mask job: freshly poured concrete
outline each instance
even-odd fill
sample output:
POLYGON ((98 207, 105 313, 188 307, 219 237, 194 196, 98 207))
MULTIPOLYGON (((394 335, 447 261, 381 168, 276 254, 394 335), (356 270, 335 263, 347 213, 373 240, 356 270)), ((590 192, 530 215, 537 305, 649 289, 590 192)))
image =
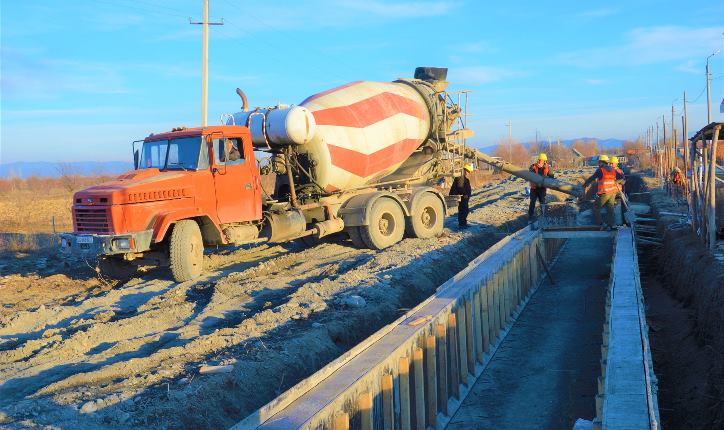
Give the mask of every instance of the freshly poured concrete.
POLYGON ((570 429, 578 417, 592 420, 595 415, 596 378, 600 375, 600 364, 605 295, 609 277, 612 252, 612 239, 569 239, 551 270, 556 285, 547 279, 532 298, 457 413, 452 417, 448 429, 570 429))

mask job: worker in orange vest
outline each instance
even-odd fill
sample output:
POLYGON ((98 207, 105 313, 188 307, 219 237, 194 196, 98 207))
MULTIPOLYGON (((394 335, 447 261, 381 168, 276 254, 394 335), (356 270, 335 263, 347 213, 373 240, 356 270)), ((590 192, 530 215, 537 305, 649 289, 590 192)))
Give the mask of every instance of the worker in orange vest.
MULTIPOLYGON (((534 182, 530 182, 530 200, 528 214, 529 221, 535 221, 534 213, 536 201, 539 201, 541 206, 542 211, 544 211, 545 204, 545 200, 547 189, 538 185, 534 182)), ((540 153, 537 162, 533 163, 529 168, 529 171, 542 176, 546 177, 555 178, 548 163, 548 159, 546 153, 540 153)))
MULTIPOLYGON (((625 175, 622 169, 618 165, 619 161, 617 156, 611 156, 610 159, 610 165, 619 173, 625 178, 625 175)), ((625 182, 626 181, 622 180, 621 181, 617 181, 618 189, 621 194, 623 191, 623 187, 625 182)), ((625 219, 624 212, 625 209, 623 204, 621 202, 621 212, 622 220, 625 219)), ((621 201, 621 197, 617 193, 616 203, 617 205, 621 201)))
POLYGON ((623 174, 618 171, 609 165, 610 161, 608 155, 601 155, 599 158, 599 167, 583 184, 584 189, 595 180, 597 183, 597 196, 593 210, 595 221, 598 225, 601 225, 601 216, 600 211, 603 206, 607 206, 607 230, 612 230, 615 224, 614 215, 615 199, 619 192, 619 184, 616 182, 624 179, 623 174))

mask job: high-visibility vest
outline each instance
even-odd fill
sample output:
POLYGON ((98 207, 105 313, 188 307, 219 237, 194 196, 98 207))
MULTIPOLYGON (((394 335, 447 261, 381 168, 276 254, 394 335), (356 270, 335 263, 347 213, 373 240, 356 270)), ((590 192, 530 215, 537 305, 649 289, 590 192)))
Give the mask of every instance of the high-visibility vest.
MULTIPOLYGON (((543 176, 547 176, 549 174, 550 166, 545 162, 542 168, 542 173, 538 173, 540 169, 537 163, 533 163, 531 167, 535 173, 543 176)), ((537 184, 533 182, 530 182, 530 188, 533 189, 539 188, 537 184)))
MULTIPOLYGON (((617 167, 614 167, 615 171, 623 176, 624 174, 623 170, 621 168, 617 167)), ((617 188, 619 191, 623 191, 623 187, 622 184, 618 184, 617 182, 617 188)))
POLYGON ((597 194, 600 195, 612 193, 616 193, 619 191, 618 186, 616 182, 616 170, 610 166, 603 166, 599 168, 602 173, 601 178, 597 180, 598 188, 597 194))

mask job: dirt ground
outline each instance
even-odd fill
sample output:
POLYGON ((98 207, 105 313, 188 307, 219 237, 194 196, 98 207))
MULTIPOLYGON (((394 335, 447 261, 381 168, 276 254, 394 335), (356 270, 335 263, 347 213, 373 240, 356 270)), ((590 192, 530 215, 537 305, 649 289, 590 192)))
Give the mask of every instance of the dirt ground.
MULTIPOLYGON (((689 226, 681 225, 678 218, 659 216, 658 227, 664 247, 639 246, 639 257, 653 359, 654 370, 658 380, 658 399, 662 428, 705 429, 724 428, 724 293, 724 265, 709 254, 693 235, 689 226)), ((654 211, 685 212, 687 208, 680 202, 675 202, 657 188, 655 183, 647 178, 647 187, 651 192, 648 200, 654 211)))
MULTIPOLYGON (((198 281, 178 284, 173 282, 167 270, 155 269, 122 285, 98 278, 90 266, 81 261, 65 261, 49 250, 30 253, 0 253, 0 426, 11 428, 46 426, 53 428, 227 428, 430 295, 434 289, 503 236, 524 226, 528 200, 522 193, 525 181, 507 179, 493 182, 475 191, 471 202, 470 229, 459 231, 454 215, 447 220, 444 235, 433 239, 407 239, 383 251, 356 249, 344 236, 308 249, 299 243, 221 250, 208 256, 209 273, 198 281), (218 373, 206 373, 204 366, 217 366, 218 373)), ((564 181, 583 176, 578 170, 561 176, 564 181)))

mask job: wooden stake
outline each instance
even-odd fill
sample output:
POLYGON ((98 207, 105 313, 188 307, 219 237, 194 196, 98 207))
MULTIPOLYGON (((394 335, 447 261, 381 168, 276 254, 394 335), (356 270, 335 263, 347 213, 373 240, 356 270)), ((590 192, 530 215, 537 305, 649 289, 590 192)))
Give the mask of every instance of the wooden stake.
POLYGON ((411 430, 411 404, 409 384, 410 384, 409 371, 409 359, 406 357, 401 357, 399 361, 399 372, 400 408, 400 424, 401 430, 411 430))
POLYGON ((357 404, 360 416, 361 430, 373 430, 372 405, 372 395, 368 392, 360 394, 357 404))
POLYGON ((382 395, 383 430, 394 430, 394 414, 393 391, 393 378, 391 374, 387 374, 382 377, 381 383, 382 395))
POLYGON ((436 327, 437 350, 438 362, 438 400, 441 412, 445 415, 448 415, 448 400, 449 396, 448 391, 448 371, 447 348, 447 335, 445 326, 438 323, 436 327))
POLYGON ((415 428, 418 430, 425 430, 425 419, 424 378, 423 357, 423 353, 421 349, 416 347, 413 350, 412 358, 413 362, 415 399, 415 428))

